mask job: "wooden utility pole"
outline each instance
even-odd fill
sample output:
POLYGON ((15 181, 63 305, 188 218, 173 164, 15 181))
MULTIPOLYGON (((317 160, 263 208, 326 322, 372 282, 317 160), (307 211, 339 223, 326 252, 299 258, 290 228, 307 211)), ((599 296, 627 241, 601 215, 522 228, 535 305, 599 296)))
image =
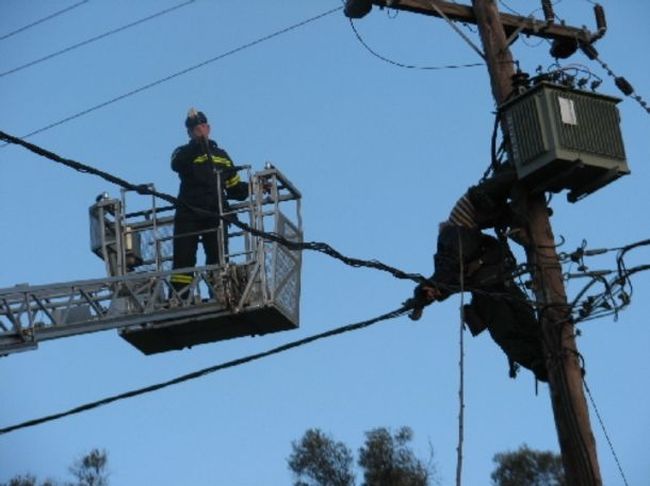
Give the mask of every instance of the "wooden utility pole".
MULTIPOLYGON (((549 219, 549 213, 543 194, 530 195, 523 191, 518 211, 526 217, 531 244, 526 248, 527 258, 532 274, 542 328, 549 378, 549 389, 567 482, 571 485, 598 485, 602 484, 583 386, 581 368, 562 277, 562 270, 555 248, 555 242, 549 219)), ((495 0, 472 0, 490 77, 493 95, 498 106, 506 101, 513 89, 514 66, 495 0)))
MULTIPOLYGON (((527 258, 532 275, 547 358, 550 394, 567 483, 571 485, 590 486, 602 484, 593 435, 583 388, 582 371, 558 256, 555 250, 555 242, 549 219, 549 213, 543 193, 532 195, 523 187, 518 187, 517 212, 525 217, 530 243, 526 248, 527 258)), ((588 43, 597 37, 584 30, 562 25, 499 13, 495 0, 472 0, 472 7, 436 0, 396 0, 390 1, 348 0, 345 12, 350 16, 364 16, 374 4, 459 21, 475 23, 478 27, 484 50, 484 57, 490 76, 493 96, 498 107, 507 100, 513 90, 514 63, 509 49, 507 36, 522 32, 563 41, 567 40, 588 43)))

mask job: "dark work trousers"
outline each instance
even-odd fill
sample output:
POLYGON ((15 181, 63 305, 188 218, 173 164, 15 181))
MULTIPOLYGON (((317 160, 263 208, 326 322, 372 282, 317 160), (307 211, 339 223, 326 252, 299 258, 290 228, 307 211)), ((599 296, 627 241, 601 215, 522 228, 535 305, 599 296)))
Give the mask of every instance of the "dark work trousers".
POLYGON ((511 360, 532 371, 540 381, 547 381, 547 374, 543 348, 541 331, 533 310, 526 300, 525 294, 513 283, 492 286, 482 289, 487 292, 472 292, 472 308, 484 321, 492 338, 502 349, 511 360))
MULTIPOLYGON (((174 220, 173 259, 173 269, 191 267, 196 267, 198 244, 200 240, 206 257, 205 264, 209 265, 218 263, 219 259, 218 231, 220 223, 219 218, 207 217, 198 217, 193 214, 188 216, 184 211, 177 211, 174 220)), ((173 274, 170 280, 174 288, 178 292, 192 282, 193 277, 192 273, 173 274)))

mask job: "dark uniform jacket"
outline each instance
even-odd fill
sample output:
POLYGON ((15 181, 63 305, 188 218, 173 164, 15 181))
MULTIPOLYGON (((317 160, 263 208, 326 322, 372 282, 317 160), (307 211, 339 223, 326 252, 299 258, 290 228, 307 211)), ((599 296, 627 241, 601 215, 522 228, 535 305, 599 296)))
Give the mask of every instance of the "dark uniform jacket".
MULTIPOLYGON (((472 303, 464 306, 464 318, 472 334, 477 335, 487 327, 491 336, 507 355, 511 366, 511 377, 515 374, 515 362, 533 371, 538 380, 547 381, 547 373, 539 326, 533 308, 528 302, 526 294, 514 283, 512 273, 516 266, 515 259, 506 242, 484 233, 480 229, 505 225, 512 218, 507 203, 509 189, 515 177, 514 170, 504 170, 470 189, 461 197, 452 210, 449 220, 441 225, 434 257, 435 271, 429 281, 439 289, 441 301, 460 290, 460 274, 462 269, 464 287, 472 293, 472 303)), ((422 284, 416 288, 414 299, 424 300, 422 284)))
POLYGON ((465 280, 465 285, 469 287, 488 287, 502 285, 505 280, 511 280, 510 274, 515 268, 514 258, 506 244, 489 235, 483 233, 475 228, 468 228, 449 224, 443 226, 438 237, 437 251, 434 257, 435 271, 430 280, 440 284, 440 290, 444 298, 448 297, 460 284, 461 257, 465 280))
MULTIPOLYGON (((248 184, 241 181, 237 172, 230 170, 233 166, 232 161, 226 151, 220 148, 213 140, 209 140, 207 146, 196 141, 192 140, 187 144, 176 148, 172 155, 171 168, 178 173, 181 181, 178 198, 183 202, 191 206, 211 211, 217 211, 219 207, 219 187, 225 192, 223 202, 225 207, 227 198, 242 200, 248 196, 248 184)), ((180 206, 178 209, 183 210, 180 206)))

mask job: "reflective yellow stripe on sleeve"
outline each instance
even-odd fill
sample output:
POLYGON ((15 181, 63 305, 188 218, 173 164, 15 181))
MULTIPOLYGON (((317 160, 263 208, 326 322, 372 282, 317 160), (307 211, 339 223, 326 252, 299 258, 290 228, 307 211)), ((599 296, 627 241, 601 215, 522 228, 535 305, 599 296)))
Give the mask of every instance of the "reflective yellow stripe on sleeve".
POLYGON ((233 177, 229 178, 226 182, 226 188, 230 188, 235 186, 240 183, 240 178, 238 174, 235 174, 233 177))
POLYGON ((170 278, 171 283, 191 284, 193 279, 192 275, 182 274, 173 274, 170 278))
MULTIPOLYGON (((215 164, 221 165, 227 167, 232 167, 232 161, 228 158, 212 155, 210 160, 215 164)), ((226 181, 226 188, 230 188, 235 186, 240 183, 240 178, 238 174, 235 174, 226 181)), ((207 155, 203 154, 193 159, 193 163, 198 164, 206 163, 208 159, 207 155)))
POLYGON ((213 163, 223 165, 227 167, 231 167, 232 166, 232 162, 227 158, 222 157, 213 155, 212 157, 212 161, 213 163))
MULTIPOLYGON (((221 165, 228 167, 232 167, 232 163, 229 159, 222 157, 212 155, 211 159, 213 163, 221 165)), ((205 163, 208 159, 207 155, 203 154, 193 159, 193 163, 205 163)))

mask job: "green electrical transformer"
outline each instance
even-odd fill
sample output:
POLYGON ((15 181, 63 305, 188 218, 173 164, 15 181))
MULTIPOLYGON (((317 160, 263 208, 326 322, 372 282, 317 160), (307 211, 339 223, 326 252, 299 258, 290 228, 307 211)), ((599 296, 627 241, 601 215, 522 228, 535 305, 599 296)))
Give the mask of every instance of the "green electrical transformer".
POLYGON ((622 176, 630 173, 627 163, 620 127, 620 116, 616 106, 621 100, 616 98, 547 82, 543 82, 502 105, 499 109, 505 118, 505 129, 509 139, 509 155, 516 168, 518 177, 534 191, 544 191, 559 192, 565 189, 570 190, 566 198, 571 202, 575 202, 622 176))

